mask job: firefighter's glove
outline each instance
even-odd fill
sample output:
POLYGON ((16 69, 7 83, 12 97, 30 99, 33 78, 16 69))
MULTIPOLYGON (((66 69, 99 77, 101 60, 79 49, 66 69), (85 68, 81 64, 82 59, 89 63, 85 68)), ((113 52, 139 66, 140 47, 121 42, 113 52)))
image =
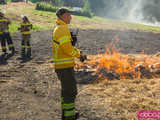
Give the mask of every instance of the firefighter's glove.
POLYGON ((87 55, 81 54, 80 57, 80 61, 83 62, 86 60, 87 60, 87 55))
POLYGON ((19 27, 18 29, 20 32, 21 28, 21 27, 19 27))
POLYGON ((71 33, 72 41, 72 45, 75 46, 77 42, 77 35, 74 35, 72 31, 71 33))
POLYGON ((33 25, 31 24, 30 28, 33 29, 33 25))

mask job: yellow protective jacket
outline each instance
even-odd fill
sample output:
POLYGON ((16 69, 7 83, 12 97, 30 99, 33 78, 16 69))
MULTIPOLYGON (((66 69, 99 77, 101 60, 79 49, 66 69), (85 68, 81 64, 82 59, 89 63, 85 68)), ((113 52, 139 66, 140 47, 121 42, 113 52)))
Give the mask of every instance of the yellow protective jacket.
POLYGON ((6 25, 6 21, 5 17, 0 17, 0 35, 4 33, 2 32, 5 32, 6 25))
POLYGON ((29 22, 23 22, 20 24, 20 28, 19 28, 21 31, 22 35, 30 35, 31 33, 30 32, 32 28, 32 24, 29 22))
POLYGON ((11 23, 9 19, 5 17, 5 23, 4 27, 5 25, 4 32, 8 33, 9 31, 9 26, 11 23))
POLYGON ((55 69, 60 69, 73 67, 75 63, 74 62, 74 58, 77 57, 77 58, 80 57, 80 51, 76 48, 73 46, 72 47, 71 40, 72 40, 71 35, 69 31, 68 25, 61 20, 59 19, 57 19, 56 22, 57 25, 53 32, 52 48, 53 54, 53 62, 55 66, 55 69))
POLYGON ((0 17, 0 34, 3 34, 5 32, 9 32, 9 24, 11 23, 9 19, 5 17, 0 17))

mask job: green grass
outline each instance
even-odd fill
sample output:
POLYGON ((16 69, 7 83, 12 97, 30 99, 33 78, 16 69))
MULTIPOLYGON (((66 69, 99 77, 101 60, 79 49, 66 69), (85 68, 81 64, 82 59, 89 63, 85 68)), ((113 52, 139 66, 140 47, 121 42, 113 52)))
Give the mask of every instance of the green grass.
MULTIPOLYGON (((11 33, 15 32, 19 32, 18 29, 20 26, 17 24, 11 24, 9 28, 9 29, 11 33)), ((33 29, 31 30, 35 31, 39 31, 45 29, 42 27, 37 25, 33 25, 33 29)), ((46 29, 47 29, 47 28, 46 27, 46 29)))
POLYGON ((9 2, 11 2, 11 0, 7 0, 7 4, 9 2))
POLYGON ((9 27, 10 32, 18 32, 18 29, 19 25, 17 24, 11 24, 9 27))
MULTIPOLYGON (((58 6, 54 6, 51 4, 43 2, 38 2, 40 3, 36 3, 36 5, 35 9, 38 10, 46 11, 55 12, 58 10, 58 6)), ((93 13, 92 13, 87 10, 83 11, 85 10, 78 11, 74 11, 70 8, 66 8, 68 9, 73 12, 71 13, 74 15, 83 16, 90 17, 90 19, 93 15, 93 13)))
MULTIPOLYGON (((152 26, 141 24, 134 23, 122 21, 116 20, 106 19, 99 17, 96 16, 92 18, 89 18, 81 16, 75 16, 75 18, 81 20, 82 22, 85 21, 96 24, 101 25, 108 26, 108 28, 115 28, 120 29, 118 28, 122 29, 120 28, 129 29, 142 31, 151 32, 160 32, 160 27, 156 26, 152 26)), ((95 26, 90 25, 92 26, 86 25, 90 28, 95 27, 95 26)))
MULTIPOLYGON (((152 26, 151 26, 140 24, 125 22, 113 20, 105 19, 99 17, 87 18, 89 17, 79 16, 74 16, 75 19, 81 22, 78 24, 73 21, 71 26, 75 27, 74 26, 82 28, 91 29, 101 29, 96 26, 98 25, 103 26, 109 29, 113 29, 111 28, 117 29, 121 29, 136 30, 150 32, 160 32, 160 27, 152 26), (86 22, 90 23, 91 24, 87 24, 86 22), (86 25, 84 24, 86 23, 86 25)), ((55 13, 51 12, 47 12, 35 10, 32 10, 31 13, 31 15, 38 19, 36 20, 41 22, 39 23, 34 23, 34 27, 35 26, 33 29, 34 31, 39 30, 44 30, 53 29, 53 27, 55 23, 56 18, 55 13)), ((15 24, 13 25, 11 25, 11 32, 16 31, 17 25, 15 24)))
MULTIPOLYGON (((150 32, 160 32, 160 27, 144 25, 142 24, 131 23, 117 20, 106 19, 96 16, 89 18, 84 16, 80 16, 72 15, 73 17, 71 24, 71 27, 77 27, 85 29, 107 29, 126 30, 134 30, 150 32)), ((52 12, 35 10, 35 4, 31 5, 33 6, 25 7, 23 6, 18 9, 16 8, 18 7, 8 7, 6 11, 6 12, 10 17, 12 21, 12 25, 10 27, 10 31, 13 32, 17 32, 17 27, 19 26, 21 18, 20 19, 21 14, 26 14, 29 18, 31 22, 32 22, 34 27, 33 28, 34 31, 40 30, 44 30, 53 29, 56 19, 57 18, 55 12, 52 12)))
POLYGON ((33 25, 33 30, 35 31, 39 31, 45 29, 42 27, 37 25, 33 25))
POLYGON ((43 2, 39 3, 37 3, 36 6, 36 8, 34 9, 39 10, 45 11, 56 12, 58 9, 58 7, 54 6, 51 5, 43 2))
POLYGON ((160 32, 160 27, 152 26, 145 25, 141 24, 129 23, 127 23, 127 26, 130 28, 136 28, 143 31, 156 32, 160 32))

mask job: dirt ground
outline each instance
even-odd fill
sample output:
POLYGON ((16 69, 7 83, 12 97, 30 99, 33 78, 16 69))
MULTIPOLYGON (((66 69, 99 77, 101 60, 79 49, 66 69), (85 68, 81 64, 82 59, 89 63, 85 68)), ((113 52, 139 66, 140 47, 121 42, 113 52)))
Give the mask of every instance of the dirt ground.
MULTIPOLYGON (((50 61, 52 57, 51 44, 51 36, 52 31, 38 31, 32 33, 32 37, 31 41, 32 45, 32 59, 29 61, 23 62, 19 59, 20 55, 20 50, 21 38, 20 33, 16 33, 12 34, 13 39, 16 46, 16 53, 13 57, 8 57, 7 61, 2 63, 1 59, 0 72, 0 120, 60 120, 61 115, 60 104, 60 83, 57 78, 55 74, 54 69, 50 61)), ((160 51, 160 34, 151 33, 134 31, 103 30, 80 30, 78 38, 78 42, 77 47, 83 51, 88 55, 93 55, 105 52, 105 45, 109 43, 118 35, 119 39, 115 44, 118 49, 123 53, 137 54, 144 50, 148 54, 154 54, 160 51)), ((80 110, 80 116, 79 120, 132 120, 136 119, 135 111, 142 108, 137 108, 138 104, 136 102, 133 106, 132 111, 122 106, 126 103, 125 100, 120 108, 114 108, 114 111, 111 111, 110 107, 115 107, 110 104, 105 104, 104 99, 107 99, 105 95, 106 93, 102 95, 97 95, 98 91, 104 93, 104 87, 102 90, 102 87, 90 84, 89 79, 85 79, 85 73, 82 77, 76 72, 76 76, 78 84, 78 89, 79 93, 77 97, 76 105, 79 112, 80 110), (129 116, 123 116, 124 112, 126 114, 133 113, 129 116)), ((109 85, 114 85, 124 81, 119 80, 117 83, 112 82, 105 85, 109 89, 111 94, 108 98, 112 97, 114 101, 113 89, 109 85)), ((158 96, 150 97, 150 99, 160 99, 160 89, 158 88, 154 90, 158 96)), ((157 100, 150 109, 160 109, 160 102, 157 100)), ((148 81, 155 85, 160 86, 160 79, 148 81)), ((138 80, 134 81, 128 81, 134 83, 139 84, 144 81, 139 82, 138 80)), ((119 87, 123 89, 125 85, 130 84, 127 83, 119 87)), ((127 100, 132 101, 132 97, 128 97, 127 100)), ((132 88, 130 92, 134 92, 134 88, 132 88)), ((130 93, 129 96, 133 96, 130 93)))

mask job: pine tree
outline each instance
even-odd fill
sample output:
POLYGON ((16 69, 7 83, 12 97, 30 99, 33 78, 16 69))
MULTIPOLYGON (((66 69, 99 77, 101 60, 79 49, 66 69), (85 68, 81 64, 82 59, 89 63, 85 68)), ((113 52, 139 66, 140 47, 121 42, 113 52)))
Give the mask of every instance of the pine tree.
POLYGON ((83 8, 83 11, 87 12, 91 12, 91 8, 90 4, 88 0, 86 0, 83 8))

